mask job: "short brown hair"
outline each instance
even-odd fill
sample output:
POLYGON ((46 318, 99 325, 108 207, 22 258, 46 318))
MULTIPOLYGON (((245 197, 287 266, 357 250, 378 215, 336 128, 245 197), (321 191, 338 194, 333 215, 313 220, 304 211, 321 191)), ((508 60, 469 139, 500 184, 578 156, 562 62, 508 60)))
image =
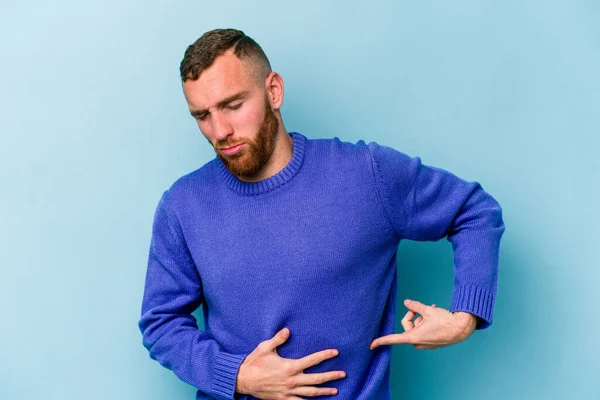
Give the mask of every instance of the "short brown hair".
POLYGON ((180 64, 180 73, 182 81, 198 79, 203 70, 211 66, 216 58, 232 48, 234 49, 234 55, 242 61, 248 60, 253 67, 252 71, 256 79, 263 78, 263 74, 271 72, 271 66, 269 61, 261 47, 255 41, 240 30, 234 29, 215 29, 205 33, 186 49, 183 59, 180 64))

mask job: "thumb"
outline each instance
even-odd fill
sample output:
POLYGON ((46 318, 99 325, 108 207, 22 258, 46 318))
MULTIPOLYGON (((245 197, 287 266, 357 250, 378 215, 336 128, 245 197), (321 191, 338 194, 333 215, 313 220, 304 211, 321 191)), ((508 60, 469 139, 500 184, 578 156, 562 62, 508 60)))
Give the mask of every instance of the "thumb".
POLYGON ((404 304, 408 309, 422 315, 426 309, 428 307, 422 303, 418 301, 407 299, 405 299, 404 304))
POLYGON ((276 349, 276 347, 277 347, 286 342, 289 337, 290 332, 288 328, 283 328, 274 335, 271 339, 267 340, 267 350, 272 351, 276 349))

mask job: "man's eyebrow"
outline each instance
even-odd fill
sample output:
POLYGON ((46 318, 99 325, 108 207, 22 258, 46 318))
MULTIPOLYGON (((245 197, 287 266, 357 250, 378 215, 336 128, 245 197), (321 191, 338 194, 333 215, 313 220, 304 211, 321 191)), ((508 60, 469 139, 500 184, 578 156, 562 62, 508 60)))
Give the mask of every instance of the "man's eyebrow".
MULTIPOLYGON (((216 106, 218 108, 222 108, 229 103, 235 100, 241 99, 246 97, 249 93, 248 89, 243 91, 239 92, 228 97, 218 102, 216 106)), ((204 109, 190 109, 190 111, 191 115, 195 117, 204 114, 208 112, 208 110, 204 109)))

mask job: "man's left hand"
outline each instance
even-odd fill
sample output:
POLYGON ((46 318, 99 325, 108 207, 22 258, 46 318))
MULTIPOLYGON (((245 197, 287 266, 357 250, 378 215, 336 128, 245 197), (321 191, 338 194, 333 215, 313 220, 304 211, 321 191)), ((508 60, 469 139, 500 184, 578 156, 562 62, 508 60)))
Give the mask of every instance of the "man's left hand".
POLYGON ((466 339, 472 334, 476 327, 477 319, 475 315, 463 311, 451 312, 442 308, 436 307, 435 304, 428 306, 417 301, 406 299, 404 303, 409 310, 401 321, 405 332, 398 334, 392 334, 376 338, 371 344, 370 349, 372 350, 380 345, 401 344, 412 344, 416 349, 420 350, 427 349, 431 350, 458 343, 466 339), (413 323, 413 319, 417 313, 419 315, 413 323))

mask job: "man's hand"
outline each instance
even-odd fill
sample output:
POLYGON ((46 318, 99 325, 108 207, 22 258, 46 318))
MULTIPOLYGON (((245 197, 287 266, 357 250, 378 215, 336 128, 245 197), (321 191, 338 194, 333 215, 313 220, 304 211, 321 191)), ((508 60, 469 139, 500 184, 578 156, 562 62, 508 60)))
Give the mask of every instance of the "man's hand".
POLYGON ((238 372, 235 391, 242 394, 249 394, 259 399, 301 400, 300 396, 316 396, 333 395, 337 393, 336 388, 326 388, 311 386, 332 380, 345 377, 345 371, 337 371, 307 374, 303 373, 304 369, 320 363, 325 360, 337 356, 338 351, 334 349, 329 349, 316 352, 299 359, 288 359, 280 357, 275 349, 287 340, 290 333, 288 329, 284 328, 277 333, 274 337, 259 344, 254 351, 247 356, 242 363, 238 372))
POLYGON ((458 343, 466 339, 472 334, 476 327, 477 319, 475 315, 465 312, 456 312, 452 313, 447 310, 435 306, 435 304, 428 306, 417 301, 407 300, 403 302, 409 310, 401 321, 405 332, 400 334, 393 334, 380 337, 375 339, 371 344, 370 349, 372 350, 380 345, 397 344, 412 344, 417 350, 428 349, 435 349, 458 343), (420 314, 414 322, 412 320, 416 314, 420 314))

